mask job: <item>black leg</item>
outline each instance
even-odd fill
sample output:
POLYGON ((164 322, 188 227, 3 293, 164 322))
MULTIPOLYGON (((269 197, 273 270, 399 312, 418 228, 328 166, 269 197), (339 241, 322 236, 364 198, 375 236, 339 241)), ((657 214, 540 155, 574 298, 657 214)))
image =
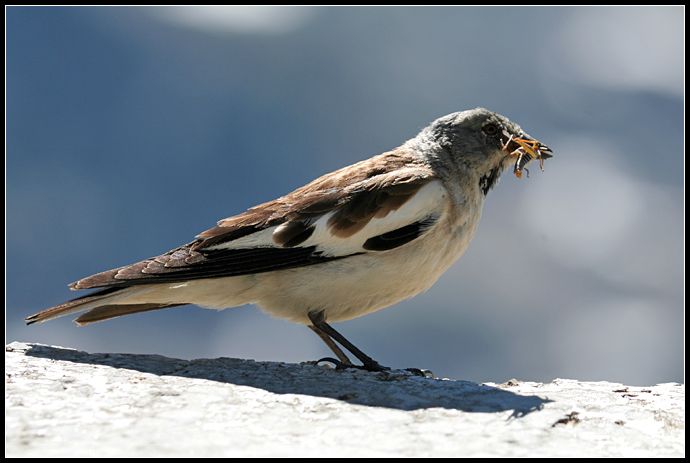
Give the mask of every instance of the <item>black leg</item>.
POLYGON ((383 366, 365 354, 351 343, 343 336, 325 322, 325 318, 323 312, 311 312, 309 317, 313 325, 318 331, 312 328, 340 359, 342 363, 339 367, 342 368, 352 367, 361 368, 370 371, 380 371, 389 370, 389 368, 383 366), (332 346, 334 345, 333 340, 335 340, 361 361, 363 365, 360 367, 352 364, 342 351, 338 348, 334 349, 332 346), (330 341, 326 341, 324 335, 328 337, 330 341), (341 355, 348 361, 345 362, 341 355))
POLYGON ((353 365, 352 361, 348 357, 328 335, 324 332, 318 328, 312 325, 307 326, 318 335, 328 346, 335 354, 342 363, 346 365, 353 365))

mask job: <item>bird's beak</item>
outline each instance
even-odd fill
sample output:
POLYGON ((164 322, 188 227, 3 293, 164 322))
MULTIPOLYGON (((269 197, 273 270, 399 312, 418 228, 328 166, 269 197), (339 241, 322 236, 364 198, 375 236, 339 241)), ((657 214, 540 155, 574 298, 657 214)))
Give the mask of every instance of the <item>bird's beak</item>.
POLYGON ((536 159, 542 158, 547 159, 554 156, 546 152, 553 152, 548 146, 538 141, 524 132, 522 138, 517 138, 504 131, 504 135, 508 137, 508 141, 505 146, 511 156, 518 157, 520 153, 515 153, 520 147, 536 159))
POLYGON ((508 138, 507 142, 503 143, 503 150, 506 150, 510 156, 516 158, 516 163, 514 168, 514 172, 517 177, 521 179, 522 172, 529 164, 535 160, 539 160, 540 167, 543 171, 543 161, 554 156, 549 153, 553 151, 546 145, 536 140, 524 132, 522 138, 517 138, 505 131, 502 132, 508 138))

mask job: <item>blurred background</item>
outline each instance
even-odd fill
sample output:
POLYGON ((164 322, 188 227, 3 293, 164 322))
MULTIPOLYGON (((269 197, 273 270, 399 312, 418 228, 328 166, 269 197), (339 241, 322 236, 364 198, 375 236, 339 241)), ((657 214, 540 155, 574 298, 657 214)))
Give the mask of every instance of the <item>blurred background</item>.
POLYGON ((289 192, 323 174, 398 146, 439 116, 481 106, 508 117, 555 151, 543 174, 535 163, 528 178, 505 173, 499 186, 489 194, 477 233, 466 254, 426 293, 370 315, 333 326, 384 366, 429 368, 438 376, 482 382, 516 379, 547 382, 559 377, 591 381, 604 380, 640 386, 684 380, 684 7, 253 7, 6 7, 6 340, 48 343, 93 352, 152 353, 185 359, 223 357, 298 362, 330 355, 328 348, 307 328, 272 318, 250 305, 218 312, 191 306, 131 316, 79 328, 67 317, 27 328, 22 318, 76 296, 66 285, 82 277, 158 255, 187 242, 222 219, 289 192))

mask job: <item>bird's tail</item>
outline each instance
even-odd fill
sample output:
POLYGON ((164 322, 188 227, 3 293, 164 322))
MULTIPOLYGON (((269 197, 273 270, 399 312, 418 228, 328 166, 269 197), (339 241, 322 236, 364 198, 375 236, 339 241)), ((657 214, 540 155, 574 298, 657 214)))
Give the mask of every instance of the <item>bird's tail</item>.
POLYGON ((131 286, 119 287, 113 286, 104 288, 60 304, 28 317, 25 320, 27 325, 40 323, 71 314, 89 310, 74 320, 79 326, 122 316, 137 313, 168 308, 187 304, 155 303, 124 304, 117 303, 134 295, 138 295, 151 290, 143 286, 131 286))

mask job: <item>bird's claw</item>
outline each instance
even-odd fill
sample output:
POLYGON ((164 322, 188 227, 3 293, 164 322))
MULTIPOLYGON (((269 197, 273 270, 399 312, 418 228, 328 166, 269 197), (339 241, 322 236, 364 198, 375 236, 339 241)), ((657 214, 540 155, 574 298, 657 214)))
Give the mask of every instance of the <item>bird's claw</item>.
POLYGON ((347 364, 339 360, 335 359, 331 357, 325 357, 315 362, 317 365, 322 362, 328 362, 333 364, 336 366, 336 370, 342 370, 350 368, 354 368, 367 371, 373 372, 377 372, 389 370, 391 368, 383 366, 375 362, 374 364, 364 365, 347 364))

